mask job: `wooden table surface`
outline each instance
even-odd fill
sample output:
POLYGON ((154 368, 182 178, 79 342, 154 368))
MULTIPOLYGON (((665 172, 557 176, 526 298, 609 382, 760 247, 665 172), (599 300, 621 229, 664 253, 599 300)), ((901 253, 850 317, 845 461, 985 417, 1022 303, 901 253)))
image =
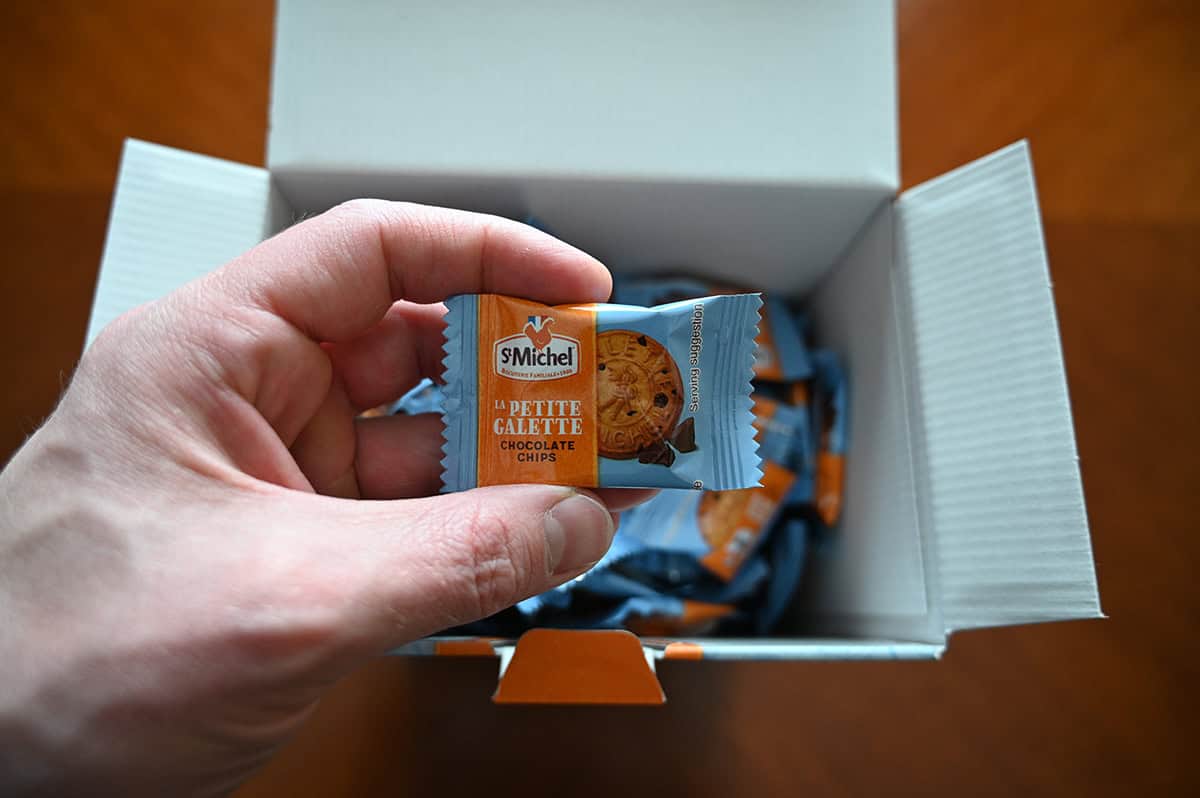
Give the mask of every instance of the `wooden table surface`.
MULTIPOLYGON (((1104 606, 1111 620, 975 632, 956 636, 942 663, 665 664, 660 673, 671 702, 663 709, 498 709, 489 704, 496 666, 487 660, 377 661, 337 688, 304 731, 240 796, 423 794, 464 791, 756 795, 920 793, 1141 795, 1197 791, 1198 698, 1200 527, 1196 348, 1200 340, 1200 3, 975 1, 901 1, 899 31, 902 167, 909 186, 1022 137, 1032 140, 1104 606)), ((271 2, 80 2, 4 3, 0 15, 0 219, 6 264, 0 275, 5 388, 0 397, 0 456, 6 457, 49 410, 80 352, 122 138, 131 136, 254 164, 263 162, 273 14, 271 2)))

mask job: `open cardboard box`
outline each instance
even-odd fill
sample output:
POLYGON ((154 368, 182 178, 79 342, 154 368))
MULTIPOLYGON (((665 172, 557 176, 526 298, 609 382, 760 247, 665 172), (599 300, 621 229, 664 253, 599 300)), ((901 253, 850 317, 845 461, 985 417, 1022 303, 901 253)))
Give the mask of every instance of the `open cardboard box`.
POLYGON ((417 201, 520 217, 533 213, 564 238, 624 271, 685 270, 790 295, 807 306, 821 344, 837 351, 849 368, 852 398, 844 512, 835 543, 815 553, 784 635, 768 639, 638 640, 626 632, 536 632, 514 641, 429 640, 408 647, 408 652, 498 654, 504 676, 498 700, 662 701, 652 670, 658 657, 745 659, 935 658, 956 629, 1100 616, 1065 379, 1028 148, 1021 142, 898 196, 893 8, 886 2, 773 4, 749 14, 741 3, 592 4, 587 2, 506 4, 358 2, 334 8, 316 0, 280 0, 267 170, 133 141, 125 148, 87 340, 117 315, 219 265, 300 217, 360 195, 417 201))

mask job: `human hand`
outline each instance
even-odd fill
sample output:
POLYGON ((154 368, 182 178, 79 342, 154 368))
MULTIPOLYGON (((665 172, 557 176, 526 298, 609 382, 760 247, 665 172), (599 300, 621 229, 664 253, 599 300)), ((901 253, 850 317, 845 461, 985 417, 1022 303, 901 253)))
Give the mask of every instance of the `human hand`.
POLYGON ((460 292, 505 292, 549 303, 604 301, 612 285, 604 267, 590 257, 527 226, 492 217, 381 201, 355 201, 291 228, 207 276, 119 318, 88 348, 58 409, 0 474, 0 783, 50 793, 211 794, 230 790, 261 765, 311 710, 322 691, 364 659, 449 626, 477 619, 578 575, 604 554, 614 533, 614 512, 645 493, 592 493, 552 486, 504 486, 430 498, 440 484, 441 426, 435 415, 358 419, 359 411, 397 397, 423 377, 440 375, 442 298, 460 292))

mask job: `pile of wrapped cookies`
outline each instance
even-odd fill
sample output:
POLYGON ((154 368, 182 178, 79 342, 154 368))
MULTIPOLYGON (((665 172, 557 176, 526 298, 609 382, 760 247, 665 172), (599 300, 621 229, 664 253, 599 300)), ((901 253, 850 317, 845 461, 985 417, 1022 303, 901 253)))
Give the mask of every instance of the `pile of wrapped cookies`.
POLYGON ((775 631, 798 589, 811 542, 827 537, 837 524, 842 501, 848 384, 834 353, 812 347, 806 318, 782 300, 746 293, 689 277, 617 277, 611 305, 549 308, 505 297, 456 297, 449 301, 445 387, 426 380, 394 405, 393 413, 442 412, 446 423, 445 489, 457 490, 499 482, 543 482, 585 486, 664 487, 653 499, 621 514, 617 535, 607 555, 584 575, 482 621, 447 633, 514 637, 533 627, 625 628, 645 636, 762 636, 775 631))

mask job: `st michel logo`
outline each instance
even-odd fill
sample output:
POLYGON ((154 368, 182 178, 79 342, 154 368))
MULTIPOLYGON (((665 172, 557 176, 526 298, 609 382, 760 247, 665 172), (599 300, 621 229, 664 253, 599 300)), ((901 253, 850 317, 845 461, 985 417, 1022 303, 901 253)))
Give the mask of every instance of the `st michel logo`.
POLYGON ((555 319, 550 316, 530 315, 520 332, 496 341, 494 352, 494 365, 495 373, 506 378, 529 381, 553 380, 573 375, 579 372, 579 344, 577 339, 554 333, 555 319))

